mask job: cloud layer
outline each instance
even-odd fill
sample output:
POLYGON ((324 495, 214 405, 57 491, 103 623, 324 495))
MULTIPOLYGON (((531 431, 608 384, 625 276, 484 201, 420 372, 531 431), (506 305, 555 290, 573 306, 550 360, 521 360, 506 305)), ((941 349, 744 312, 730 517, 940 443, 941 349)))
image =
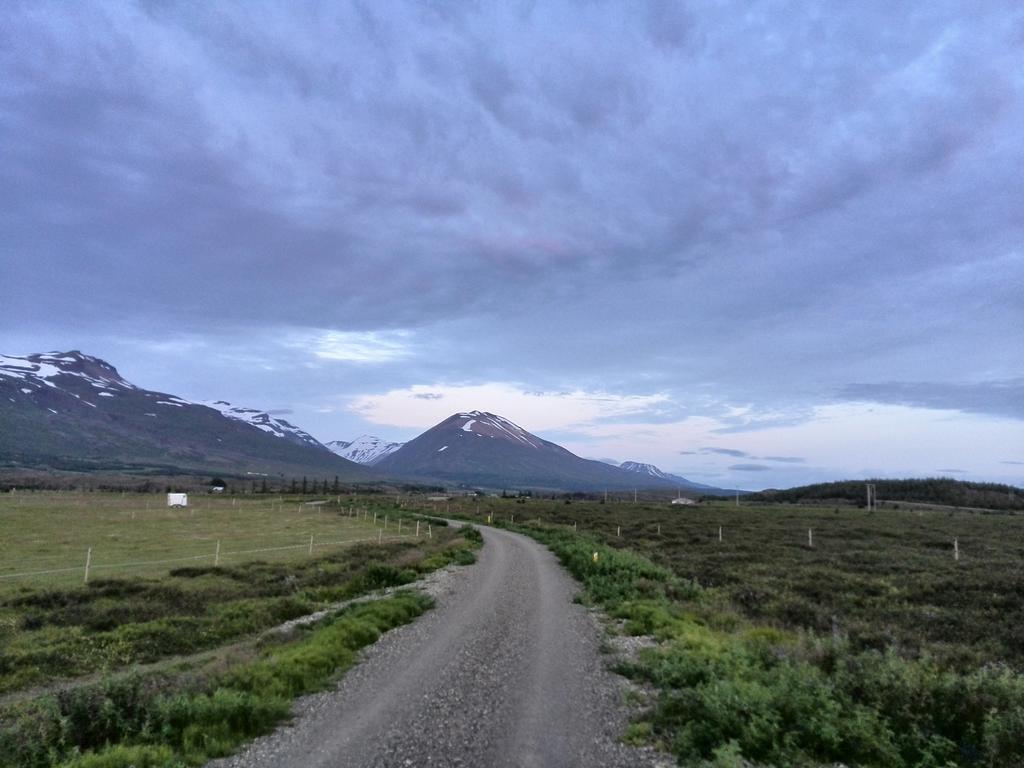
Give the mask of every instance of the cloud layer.
MULTIPOLYGON (((580 393, 648 404, 647 424, 711 418, 715 436, 770 433, 817 418, 828 403, 873 402, 1023 420, 1024 330, 1024 184, 1024 11, 1017 2, 901 4, 869 1, 827 9, 762 2, 736 4, 528 2, 395 3, 15 4, 0 31, 0 280, 0 330, 11 353, 73 347, 108 356, 142 384, 203 397, 228 397, 315 418, 325 440, 364 432, 380 414, 367 405, 404 398, 424 416, 379 424, 408 427, 434 413, 428 395, 482 387, 580 393)), ((538 425, 568 426, 569 401, 555 397, 529 412, 538 425)), ((788 450, 757 449, 766 467, 784 464, 788 450)), ((624 423, 614 408, 585 418, 624 423)))

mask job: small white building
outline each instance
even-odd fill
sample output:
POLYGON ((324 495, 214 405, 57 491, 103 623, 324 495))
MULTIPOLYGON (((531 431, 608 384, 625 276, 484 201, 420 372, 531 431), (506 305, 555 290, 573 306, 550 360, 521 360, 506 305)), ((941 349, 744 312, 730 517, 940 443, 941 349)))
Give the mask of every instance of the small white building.
POLYGON ((694 499, 683 497, 679 497, 671 500, 671 504, 676 505, 696 505, 697 503, 694 499))
POLYGON ((186 493, 167 493, 167 507, 188 507, 188 497, 186 493))

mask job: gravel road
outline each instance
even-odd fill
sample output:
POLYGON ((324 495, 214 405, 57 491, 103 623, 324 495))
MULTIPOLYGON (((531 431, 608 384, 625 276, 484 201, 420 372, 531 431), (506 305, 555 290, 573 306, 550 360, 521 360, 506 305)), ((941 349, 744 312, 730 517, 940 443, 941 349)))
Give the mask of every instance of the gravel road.
POLYGON ((348 766, 460 766, 485 768, 511 766, 653 766, 662 762, 651 751, 631 748, 616 742, 626 725, 622 704, 623 681, 605 669, 599 650, 600 627, 587 610, 571 601, 578 588, 547 549, 525 536, 483 527, 485 545, 475 565, 451 571, 434 585, 437 607, 413 623, 385 634, 332 691, 299 700, 294 723, 254 742, 236 757, 212 762, 208 768, 320 768, 348 766))

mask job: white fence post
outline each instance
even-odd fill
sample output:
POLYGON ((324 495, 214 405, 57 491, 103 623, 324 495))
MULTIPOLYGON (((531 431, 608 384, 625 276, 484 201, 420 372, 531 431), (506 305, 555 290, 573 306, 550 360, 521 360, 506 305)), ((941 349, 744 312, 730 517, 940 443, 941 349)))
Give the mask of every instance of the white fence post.
POLYGON ((217 540, 216 544, 214 565, 215 567, 219 566, 221 544, 220 540, 217 540))
POLYGON ((310 537, 308 554, 311 556, 313 552, 314 540, 314 534, 311 533, 310 537))
POLYGON ((89 578, 89 574, 91 563, 91 555, 92 549, 91 547, 87 549, 87 554, 86 561, 84 569, 84 578, 83 583, 88 583, 89 578))

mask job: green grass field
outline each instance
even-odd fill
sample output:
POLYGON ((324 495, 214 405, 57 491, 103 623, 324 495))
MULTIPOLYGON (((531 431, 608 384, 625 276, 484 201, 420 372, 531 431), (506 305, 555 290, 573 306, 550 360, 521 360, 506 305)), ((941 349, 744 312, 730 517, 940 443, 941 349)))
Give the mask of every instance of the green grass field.
POLYGON ((90 577, 155 576, 186 565, 235 565, 256 559, 282 561, 309 556, 309 537, 313 536, 314 554, 358 541, 390 540, 415 533, 415 523, 406 519, 400 532, 395 509, 383 510, 376 522, 347 497, 215 496, 190 496, 189 508, 168 508, 164 495, 58 492, 22 492, 0 494, 0 596, 25 587, 64 587, 83 582, 86 559, 90 560, 90 577), (384 514, 390 515, 385 528, 384 514))
POLYGON ((166 508, 164 495, 38 492, 0 496, 0 572, 0 586, 0 766, 199 766, 211 757, 224 754, 287 717, 293 696, 322 688, 355 661, 357 650, 391 627, 409 621, 430 607, 430 599, 409 591, 337 611, 337 603, 390 587, 401 587, 444 565, 472 563, 481 536, 470 528, 457 530, 399 507, 393 497, 358 500, 347 497, 193 497, 189 509, 166 508), (316 625, 281 636, 266 633, 284 622, 330 608, 316 625), (85 582, 84 555, 92 548, 90 578, 85 582))

